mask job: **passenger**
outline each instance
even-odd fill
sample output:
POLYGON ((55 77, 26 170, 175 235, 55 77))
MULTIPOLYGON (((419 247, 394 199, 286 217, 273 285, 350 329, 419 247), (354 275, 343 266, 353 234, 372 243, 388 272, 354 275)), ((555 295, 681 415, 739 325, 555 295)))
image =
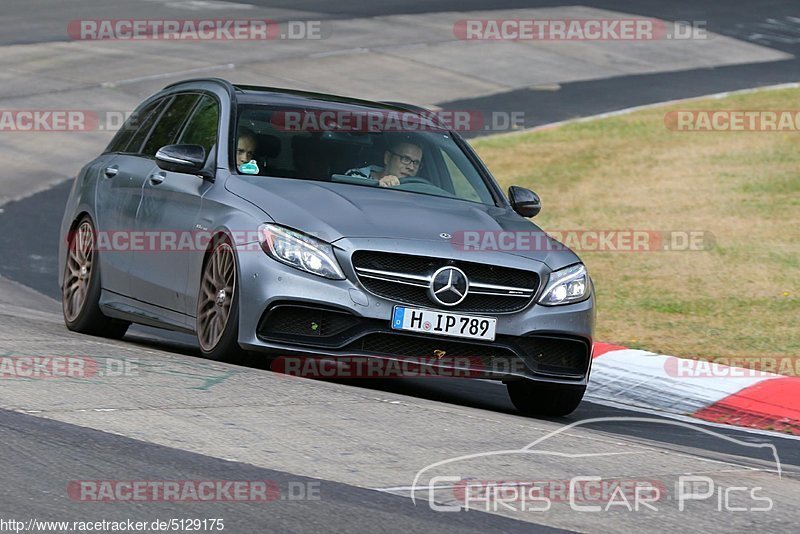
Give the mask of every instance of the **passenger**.
POLYGON ((236 163, 237 168, 244 164, 255 161, 257 144, 256 135, 253 131, 247 128, 240 128, 237 143, 236 163))

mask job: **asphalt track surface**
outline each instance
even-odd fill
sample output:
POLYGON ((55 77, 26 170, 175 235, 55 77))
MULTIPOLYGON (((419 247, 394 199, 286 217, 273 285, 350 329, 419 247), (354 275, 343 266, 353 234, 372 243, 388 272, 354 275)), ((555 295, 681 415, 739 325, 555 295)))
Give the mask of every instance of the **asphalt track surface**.
MULTIPOLYGON (((721 92, 797 81, 800 67, 800 28, 797 24, 798 11, 795 2, 776 0, 754 2, 739 0, 700 2, 690 0, 662 1, 590 0, 577 4, 665 20, 704 21, 709 31, 762 45, 795 55, 791 60, 663 73, 613 77, 605 79, 561 84, 559 91, 537 88, 526 88, 478 98, 462 99, 438 103, 443 109, 462 110, 467 109, 487 113, 511 110, 524 113, 523 126, 529 127, 636 106, 721 92)), ((272 9, 298 10, 313 13, 319 20, 491 9, 542 8, 575 4, 563 1, 519 0, 499 0, 488 3, 483 0, 436 0, 416 1, 394 0, 371 2, 356 0, 329 2, 325 0, 254 0, 246 3, 272 9)), ((64 40, 63 21, 71 19, 69 5, 64 3, 49 8, 47 15, 3 30, 0 36, 0 45, 64 40)), ((13 15, 27 9, 27 0, 8 0, 6 10, 13 15)), ((274 17, 278 21, 292 16, 274 17)), ((236 0, 223 0, 236 5, 236 0)), ((467 137, 475 134, 464 132, 467 137)))
MULTIPOLYGON (((65 479, 125 478, 119 472, 135 474, 146 471, 151 479, 219 479, 274 480, 280 484, 303 479, 296 475, 174 449, 56 421, 0 410, 0 440, 4 445, 0 511, 4 517, 25 515, 42 519, 83 520, 94 511, 106 518, 149 520, 183 515, 199 516, 190 504, 177 507, 168 503, 146 503, 105 506, 70 502, 51 491, 65 479)), ((481 98, 442 103, 442 107, 494 110, 525 110, 531 126, 643 104, 762 85, 797 81, 800 64, 795 60, 663 74, 641 75, 565 84, 556 92, 527 89, 481 98)), ((272 507, 237 504, 235 516, 226 512, 225 504, 204 504, 201 516, 212 517, 216 512, 226 517, 226 531, 247 532, 262 524, 279 531, 375 531, 375 524, 391 525, 392 531, 505 531, 518 530, 551 531, 546 527, 488 514, 441 514, 410 503, 409 499, 325 480, 319 501, 284 502, 272 507)), ((59 297, 56 278, 58 226, 70 185, 66 183, 3 207, 0 213, 0 274, 55 299, 59 297)), ((709 30, 740 38, 755 31, 757 22, 766 17, 782 18, 798 14, 789 2, 719 2, 680 2, 582 2, 587 5, 673 20, 709 20, 709 30)), ((487 382, 403 380, 353 383, 349 387, 388 392, 501 413, 514 413, 504 388, 487 382)), ((710 458, 733 458, 739 463, 759 466, 768 460, 725 441, 657 424, 630 426, 610 422, 597 425, 598 430, 667 449, 710 458)), ((338 18, 487 8, 486 3, 476 0, 409 2, 301 1, 269 2, 254 0, 250 3, 276 8, 300 9, 338 18)), ((178 354, 197 355, 193 338, 136 326, 126 340, 134 347, 154 346, 178 354)), ((797 440, 727 428, 714 430, 749 443, 774 443, 789 474, 800 471, 800 448, 797 440)), ((0 41, 4 44, 57 40, 46 18, 27 27, 4 28, 0 41)), ((585 402, 565 423, 590 418, 641 414, 585 402)), ((798 55, 800 40, 784 35, 762 37, 760 44, 798 55)), ((541 7, 559 5, 564 2, 499 1, 492 3, 491 8, 541 7)), ((23 3, 10 2, 9 9, 23 9, 23 3)))
MULTIPOLYGON (((526 125, 532 126, 634 106, 725 91, 796 81, 800 72, 800 59, 757 65, 708 69, 675 73, 613 78, 607 80, 563 85, 558 94, 532 90, 517 91, 483 98, 443 103, 444 108, 495 110, 526 110, 530 120, 526 125)), ((796 3, 777 0, 758 2, 739 0, 700 2, 689 0, 662 1, 656 0, 633 1, 627 0, 587 0, 577 4, 667 20, 706 21, 708 30, 723 35, 739 38, 750 38, 755 42, 796 55, 800 48, 800 37, 795 30, 767 29, 766 19, 780 21, 799 16, 796 3)), ((423 2, 388 1, 365 4, 357 1, 336 2, 335 7, 326 1, 284 2, 253 0, 253 4, 276 7, 296 7, 325 14, 331 17, 358 16, 374 16, 445 11, 463 11, 487 9, 486 3, 479 0, 435 0, 423 2)), ((498 0, 491 3, 491 9, 505 9, 560 6, 569 4, 562 1, 544 1, 498 0)))
MULTIPOLYGON (((336 483, 301 477, 295 475, 185 452, 54 421, 46 421, 0 409, 0 435, 6 452, 12 451, 18 463, 4 466, 1 512, 21 520, 36 518, 43 521, 86 521, 87 515, 98 511, 106 521, 155 521, 176 517, 176 507, 168 503, 120 503, 110 506, 104 503, 81 503, 77 506, 64 506, 64 499, 51 489, 63 486, 63 473, 68 473, 75 479, 105 479, 118 476, 121 464, 130 473, 146 472, 154 480, 228 480, 271 481, 285 495, 290 484, 297 488, 303 483, 319 500, 276 499, 270 502, 237 503, 235 515, 229 513, 226 503, 181 503, 180 518, 224 518, 225 532, 255 532, 255 525, 268 526, 270 531, 295 532, 323 532, 336 524, 336 530, 352 532, 374 532, 374 523, 390 524, 400 532, 486 532, 491 530, 508 531, 518 525, 518 521, 486 514, 441 514, 427 508, 416 507, 407 498, 336 483)), ((532 527, 533 532, 565 532, 548 527, 532 527)))

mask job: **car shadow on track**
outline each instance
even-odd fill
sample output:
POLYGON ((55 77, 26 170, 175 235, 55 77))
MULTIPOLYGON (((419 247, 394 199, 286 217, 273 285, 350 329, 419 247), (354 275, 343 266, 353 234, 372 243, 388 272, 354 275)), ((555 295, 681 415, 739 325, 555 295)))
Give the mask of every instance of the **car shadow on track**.
MULTIPOLYGON (((506 389, 498 382, 483 380, 434 376, 427 377, 391 378, 378 379, 368 378, 329 379, 308 377, 303 379, 332 382, 378 392, 389 393, 450 404, 502 413, 519 415, 509 399, 506 389)), ((156 349, 199 358, 202 357, 194 336, 135 325, 131 327, 123 340, 136 346, 156 349)), ((255 369, 270 370, 270 360, 255 353, 250 353, 241 360, 226 362, 232 365, 255 369)), ((558 421, 569 421, 572 417, 552 419, 558 421)))

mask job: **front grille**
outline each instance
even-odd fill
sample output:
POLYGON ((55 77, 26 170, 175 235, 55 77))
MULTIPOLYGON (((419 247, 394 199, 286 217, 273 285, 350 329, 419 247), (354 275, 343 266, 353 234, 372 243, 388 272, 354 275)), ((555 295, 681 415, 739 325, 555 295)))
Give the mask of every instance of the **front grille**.
POLYGON ((352 262, 361 283, 371 293, 401 303, 427 307, 442 307, 428 296, 429 277, 438 269, 445 266, 454 266, 464 271, 470 282, 470 290, 467 296, 460 304, 447 308, 455 311, 489 313, 508 313, 518 311, 526 307, 534 296, 539 284, 538 274, 534 272, 492 265, 437 258, 372 251, 356 251, 352 257, 352 262))

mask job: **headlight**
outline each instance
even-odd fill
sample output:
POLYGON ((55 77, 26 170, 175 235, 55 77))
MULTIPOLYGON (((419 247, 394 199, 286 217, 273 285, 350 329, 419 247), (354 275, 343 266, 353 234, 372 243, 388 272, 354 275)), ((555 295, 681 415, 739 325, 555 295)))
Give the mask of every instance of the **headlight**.
POLYGON ((346 279, 334 255, 332 246, 325 242, 305 234, 272 224, 264 224, 259 227, 259 238, 262 249, 271 257, 276 260, 301 270, 330 279, 346 279))
POLYGON ((547 305, 551 306, 578 302, 587 298, 591 292, 590 282, 586 268, 583 264, 579 264, 551 273, 547 286, 538 302, 543 305, 547 305))

